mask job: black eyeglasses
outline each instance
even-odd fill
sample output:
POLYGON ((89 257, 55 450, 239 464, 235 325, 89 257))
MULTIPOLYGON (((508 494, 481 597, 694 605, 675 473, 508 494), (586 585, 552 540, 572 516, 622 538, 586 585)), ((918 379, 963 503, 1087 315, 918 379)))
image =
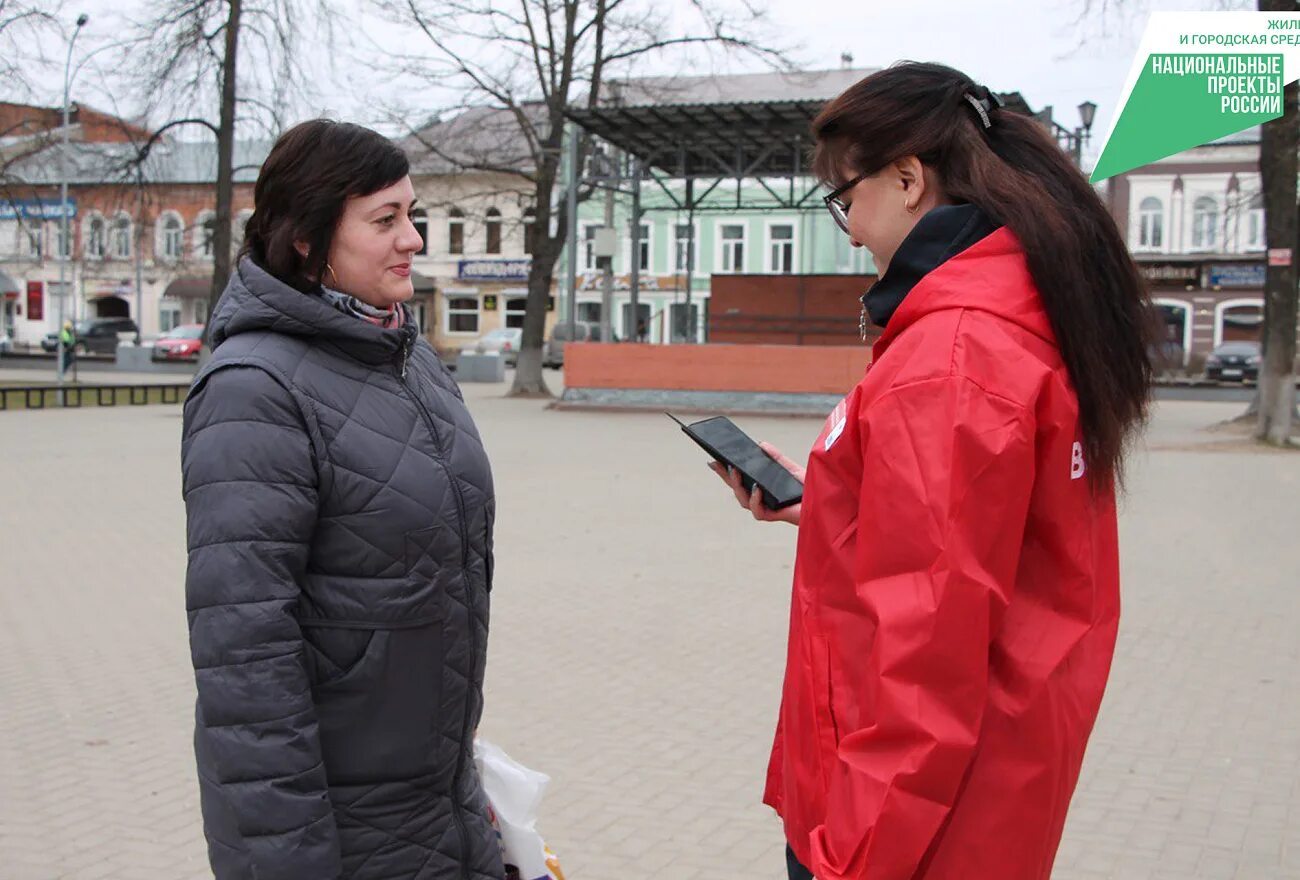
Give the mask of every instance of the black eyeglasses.
POLYGON ((854 187, 863 180, 871 176, 871 173, 863 173, 836 188, 829 194, 823 198, 824 203, 836 223, 843 232, 849 234, 848 220, 847 216, 849 208, 840 197, 846 192, 854 187))

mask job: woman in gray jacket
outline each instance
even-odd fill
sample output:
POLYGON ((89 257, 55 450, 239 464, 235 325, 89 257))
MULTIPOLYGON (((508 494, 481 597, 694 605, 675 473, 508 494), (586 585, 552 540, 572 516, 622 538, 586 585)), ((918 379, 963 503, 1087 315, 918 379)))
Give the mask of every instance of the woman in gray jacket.
POLYGON ((299 125, 279 138, 261 170, 239 264, 210 321, 213 360, 197 376, 184 410, 183 480, 188 519, 187 605, 198 698, 195 734, 203 816, 212 867, 218 880, 367 880, 499 880, 505 873, 472 756, 472 737, 480 719, 492 570, 493 487, 487 456, 461 394, 402 304, 412 296, 411 261, 422 241, 409 216, 415 201, 406 155, 378 133, 353 125, 318 120, 299 125))

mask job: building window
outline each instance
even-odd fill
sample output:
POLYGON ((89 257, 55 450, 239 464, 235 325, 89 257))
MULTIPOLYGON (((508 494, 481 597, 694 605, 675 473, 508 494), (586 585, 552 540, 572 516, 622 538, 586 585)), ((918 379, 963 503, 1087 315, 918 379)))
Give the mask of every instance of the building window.
MULTIPOLYGON (((647 223, 639 223, 639 236, 637 242, 637 268, 639 272, 650 273, 651 267, 652 241, 651 243, 652 227, 647 223)), ((629 248, 631 246, 630 223, 629 225, 629 248)))
POLYGON ((452 206, 448 213, 448 250, 450 254, 458 255, 464 253, 464 212, 460 209, 452 206))
POLYGON ((582 251, 580 267, 585 271, 595 271, 598 266, 595 251, 595 238, 602 226, 597 224, 586 223, 581 225, 582 235, 582 251))
POLYGON ((25 254, 36 259, 42 258, 44 251, 44 225, 38 221, 31 224, 20 223, 20 234, 25 254))
POLYGON ((500 254, 502 246, 502 223, 500 210, 494 208, 489 208, 486 213, 485 229, 486 233, 486 254, 500 254))
POLYGON ((1142 200, 1139 207, 1139 247, 1143 249, 1158 250, 1163 247, 1163 203, 1159 198, 1149 197, 1142 200))
POLYGON ((768 228, 769 250, 768 270, 773 273, 784 274, 791 274, 794 270, 794 226, 790 224, 773 224, 768 228))
POLYGON ((1243 249, 1253 251, 1264 250, 1266 246, 1265 217, 1262 193, 1252 198, 1246 213, 1246 238, 1243 249))
POLYGON ((692 224, 675 224, 675 248, 674 271, 682 274, 688 270, 693 271, 698 263, 698 246, 692 246, 694 228, 692 224))
POLYGON ((452 333, 477 334, 479 330, 479 300, 477 296, 452 296, 447 299, 447 332, 452 333))
POLYGON ((123 260, 131 259, 133 251, 133 231, 130 217, 124 214, 120 214, 114 219, 111 234, 111 251, 114 259, 123 260))
POLYGON ((505 326, 509 328, 523 328, 526 312, 527 297, 510 297, 505 299, 505 326))
POLYGON ((421 247, 416 251, 417 255, 427 255, 429 251, 428 246, 428 219, 427 212, 423 209, 416 209, 412 212, 411 219, 413 224, 421 239, 421 247))
POLYGON ((536 213, 534 209, 530 208, 523 213, 523 253, 526 255, 533 255, 536 244, 535 238, 537 234, 536 223, 536 213))
POLYGON ((61 259, 69 259, 71 256, 70 240, 72 231, 71 225, 65 226, 62 221, 56 221, 52 223, 52 237, 54 244, 54 252, 55 256, 61 259), (67 234, 65 236, 65 227, 67 234))
POLYGON ((92 259, 102 259, 105 254, 106 225, 103 217, 98 214, 93 214, 87 219, 85 230, 84 252, 86 257, 92 259))
POLYGON ((181 324, 181 304, 176 300, 164 298, 159 303, 159 322, 160 332, 168 332, 181 324))
POLYGON ((179 260, 183 254, 183 237, 184 225, 179 215, 173 212, 168 212, 163 215, 159 226, 158 241, 158 255, 163 259, 169 261, 179 260))
POLYGON ((744 268, 744 249, 745 227, 740 224, 725 224, 720 227, 721 259, 721 266, 720 271, 724 273, 735 273, 742 272, 744 268))
POLYGON ((213 212, 208 211, 200 214, 195 230, 195 244, 194 249, 197 255, 204 259, 212 259, 215 251, 216 218, 213 212))
POLYGON ((1192 248, 1200 250, 1211 250, 1217 246, 1217 230, 1219 219, 1217 202, 1211 197, 1203 195, 1194 202, 1193 213, 1192 248))

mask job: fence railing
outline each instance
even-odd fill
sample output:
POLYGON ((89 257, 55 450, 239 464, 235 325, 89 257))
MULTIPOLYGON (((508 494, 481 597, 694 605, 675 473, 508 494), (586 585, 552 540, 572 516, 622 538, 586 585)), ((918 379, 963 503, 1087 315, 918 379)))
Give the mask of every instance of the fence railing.
POLYGON ((0 411, 18 409, 76 408, 86 406, 134 406, 154 404, 177 404, 183 401, 190 387, 189 383, 179 384, 97 384, 65 385, 61 390, 58 385, 0 386, 0 411))

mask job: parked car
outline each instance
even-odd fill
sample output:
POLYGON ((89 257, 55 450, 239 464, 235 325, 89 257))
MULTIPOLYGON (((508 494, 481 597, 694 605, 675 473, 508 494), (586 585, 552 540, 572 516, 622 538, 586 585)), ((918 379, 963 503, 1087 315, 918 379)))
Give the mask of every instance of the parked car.
POLYGON ((479 339, 474 345, 466 347, 463 351, 476 354, 497 353, 504 357, 506 365, 512 367, 516 365, 518 353, 522 344, 522 329, 505 327, 492 330, 479 339))
MULTIPOLYGON (((74 327, 75 340, 74 349, 79 354, 93 353, 100 354, 114 354, 121 337, 134 337, 137 332, 137 326, 131 318, 96 318, 78 322, 74 327)), ((47 334, 41 341, 41 348, 47 352, 55 352, 58 347, 58 331, 47 334)))
POLYGON ((1238 341, 1224 343, 1215 348, 1206 360, 1205 369, 1206 378, 1212 381, 1232 381, 1236 382, 1257 381, 1262 354, 1261 343, 1254 341, 1238 341))
MULTIPOLYGON (((580 321, 573 323, 574 336, 570 341, 570 322, 562 321, 556 324, 549 339, 545 342, 543 350, 543 366, 559 369, 564 366, 564 348, 567 341, 586 342, 601 342, 600 323, 580 321)), ((617 335, 612 339, 617 342, 617 335)))
POLYGON ((198 360, 204 333, 204 324, 190 324, 179 326, 161 335, 154 343, 151 358, 155 361, 180 360, 198 360))

